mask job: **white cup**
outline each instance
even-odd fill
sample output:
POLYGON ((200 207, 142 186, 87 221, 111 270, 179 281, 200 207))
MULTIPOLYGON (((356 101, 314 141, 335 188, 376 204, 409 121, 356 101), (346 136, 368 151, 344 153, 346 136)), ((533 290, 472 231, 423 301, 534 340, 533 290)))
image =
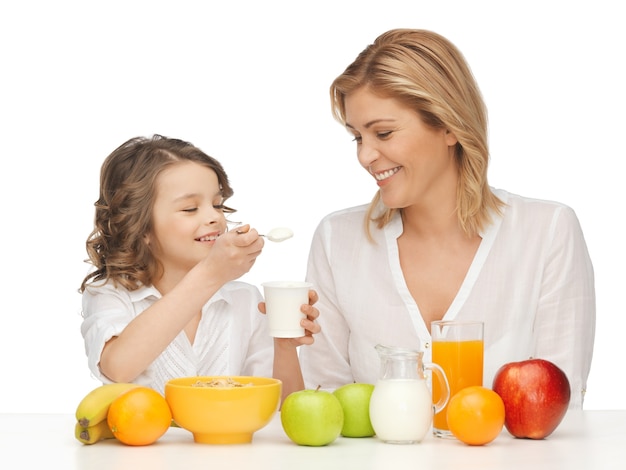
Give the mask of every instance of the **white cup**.
POLYGON ((270 335, 274 337, 283 338, 292 338, 304 336, 305 330, 300 324, 301 319, 306 318, 305 314, 301 312, 301 305, 309 303, 308 292, 313 287, 311 283, 299 281, 272 281, 263 283, 266 308, 266 313, 269 324, 270 335))

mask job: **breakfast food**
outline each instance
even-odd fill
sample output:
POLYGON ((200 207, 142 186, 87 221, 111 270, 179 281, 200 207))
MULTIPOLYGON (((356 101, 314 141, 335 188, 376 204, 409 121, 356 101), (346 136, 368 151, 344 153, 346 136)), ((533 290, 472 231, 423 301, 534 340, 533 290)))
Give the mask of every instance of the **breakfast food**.
POLYGON ((137 384, 129 383, 109 383, 101 385, 90 391, 82 398, 77 407, 75 415, 78 423, 84 428, 88 428, 106 420, 107 415, 111 402, 122 394, 138 386, 137 384))
POLYGON ((243 384, 232 379, 233 378, 227 377, 229 378, 217 378, 205 381, 206 380, 199 380, 192 384, 192 386, 197 387, 203 387, 226 388, 230 388, 251 386, 252 383, 243 384))

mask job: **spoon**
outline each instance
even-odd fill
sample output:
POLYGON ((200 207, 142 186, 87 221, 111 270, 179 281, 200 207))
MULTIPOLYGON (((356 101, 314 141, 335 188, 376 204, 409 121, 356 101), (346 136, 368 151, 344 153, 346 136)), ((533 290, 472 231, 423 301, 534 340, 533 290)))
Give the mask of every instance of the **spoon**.
POLYGON ((278 227, 271 229, 266 235, 259 235, 265 237, 269 240, 273 242, 281 242, 293 237, 294 233, 290 228, 284 227, 278 227))
MULTIPOLYGON (((272 229, 266 234, 260 234, 260 236, 264 237, 273 242, 281 242, 293 237, 293 232, 290 228, 284 227, 278 227, 272 229)), ((239 234, 246 233, 238 230, 237 233, 239 234)))

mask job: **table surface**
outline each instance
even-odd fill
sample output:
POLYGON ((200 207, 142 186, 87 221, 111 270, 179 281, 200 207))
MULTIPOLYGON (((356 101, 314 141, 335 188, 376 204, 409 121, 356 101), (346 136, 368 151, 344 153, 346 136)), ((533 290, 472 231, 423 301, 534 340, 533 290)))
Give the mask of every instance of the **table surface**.
POLYGON ((270 424, 255 434, 251 444, 215 445, 194 443, 191 433, 183 429, 172 428, 155 444, 142 447, 127 446, 115 440, 105 440, 93 445, 83 445, 74 438, 74 416, 62 414, 0 414, 0 467, 16 469, 47 468, 105 470, 143 469, 209 469, 217 466, 238 469, 304 470, 409 468, 414 469, 478 469, 482 470, 549 469, 626 469, 626 410, 609 411, 570 411, 553 434, 543 440, 514 439, 506 430, 488 445, 477 447, 468 446, 456 440, 435 438, 429 433, 421 443, 409 445, 387 444, 375 438, 339 438, 330 445, 322 447, 297 446, 285 436, 278 413, 270 424))

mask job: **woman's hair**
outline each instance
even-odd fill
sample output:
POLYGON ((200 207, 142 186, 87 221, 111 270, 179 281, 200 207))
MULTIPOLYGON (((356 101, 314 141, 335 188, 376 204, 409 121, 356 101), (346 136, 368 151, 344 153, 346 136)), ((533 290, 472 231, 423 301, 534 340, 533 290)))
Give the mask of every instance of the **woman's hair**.
MULTIPOLYGON (((355 61, 339 76, 335 79, 330 88, 331 104, 334 117, 345 126, 345 97, 361 87, 367 87, 379 96, 394 98, 412 107, 426 124, 434 128, 450 130, 457 138, 455 154, 459 176, 457 191, 457 213, 460 226, 468 236, 479 233, 490 220, 490 210, 499 213, 503 203, 490 190, 487 180, 487 171, 489 156, 487 133, 487 110, 476 82, 462 54, 450 41, 438 34, 426 30, 394 29, 382 34, 359 54, 355 61)), ((378 214, 373 213, 381 198, 378 190, 370 206, 365 223, 368 234, 370 219, 381 229, 389 222, 397 209, 388 209, 378 214)))
MULTIPOLYGON (((161 268, 144 239, 152 230, 152 211, 155 195, 155 182, 162 171, 181 162, 191 161, 207 167, 216 173, 224 201, 232 196, 233 192, 226 173, 219 162, 188 142, 155 134, 152 138, 140 137, 132 138, 120 146, 107 157, 101 168, 99 197, 95 204, 95 216, 94 229, 87 239, 86 245, 88 260, 95 268, 81 283, 80 293, 92 282, 112 280, 115 285, 119 284, 133 291, 142 285, 151 285, 154 278, 162 273, 161 268)), ((236 210, 225 207, 224 212, 231 213, 236 210)))

